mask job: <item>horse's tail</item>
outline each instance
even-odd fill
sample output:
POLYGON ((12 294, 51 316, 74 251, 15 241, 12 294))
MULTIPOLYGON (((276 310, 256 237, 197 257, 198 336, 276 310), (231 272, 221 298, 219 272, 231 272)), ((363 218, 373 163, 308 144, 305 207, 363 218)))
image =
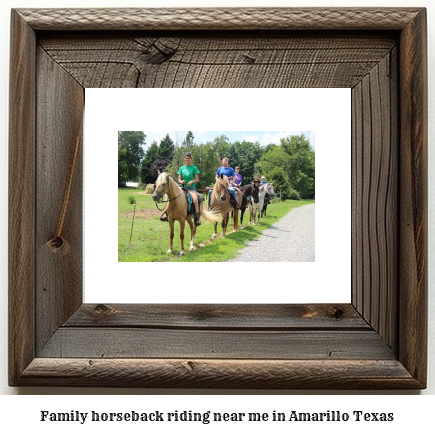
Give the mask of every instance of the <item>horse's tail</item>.
POLYGON ((221 213, 219 213, 213 210, 209 211, 205 209, 202 209, 201 216, 202 217, 206 220, 212 223, 217 223, 221 221, 222 220, 222 216, 221 213))

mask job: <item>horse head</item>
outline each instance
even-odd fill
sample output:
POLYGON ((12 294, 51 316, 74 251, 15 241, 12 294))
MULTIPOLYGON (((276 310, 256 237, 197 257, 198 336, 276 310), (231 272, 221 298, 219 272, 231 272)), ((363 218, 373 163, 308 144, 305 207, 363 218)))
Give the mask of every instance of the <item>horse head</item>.
POLYGON ((152 199, 155 201, 158 201, 162 199, 163 195, 169 191, 169 173, 167 172, 162 172, 158 171, 158 177, 156 181, 155 188, 155 189, 152 195, 152 199))
POLYGON ((216 182, 214 192, 215 190, 215 197, 222 202, 226 201, 227 190, 229 186, 229 182, 228 177, 222 174, 221 174, 217 181, 216 182))
POLYGON ((267 183, 267 193, 271 196, 269 197, 274 197, 275 195, 272 183, 267 183))
POLYGON ((254 203, 258 203, 259 201, 259 186, 256 184, 252 184, 252 197, 254 201, 254 203))

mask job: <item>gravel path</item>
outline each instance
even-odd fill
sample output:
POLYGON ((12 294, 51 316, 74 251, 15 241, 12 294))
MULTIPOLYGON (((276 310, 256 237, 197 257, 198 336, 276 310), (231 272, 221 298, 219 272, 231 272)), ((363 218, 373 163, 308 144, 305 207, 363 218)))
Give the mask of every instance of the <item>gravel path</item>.
POLYGON ((315 262, 315 204, 310 204, 294 209, 269 228, 265 230, 259 238, 248 243, 237 258, 229 262, 315 262))

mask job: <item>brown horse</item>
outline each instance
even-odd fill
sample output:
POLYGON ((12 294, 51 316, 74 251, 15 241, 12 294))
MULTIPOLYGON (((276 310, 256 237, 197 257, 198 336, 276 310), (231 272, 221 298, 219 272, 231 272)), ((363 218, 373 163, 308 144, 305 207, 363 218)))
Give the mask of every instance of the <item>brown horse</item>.
MULTIPOLYGON (((229 182, 228 177, 222 174, 216 182, 210 199, 210 207, 213 212, 219 212, 222 216, 222 231, 221 236, 225 238, 229 219, 229 216, 232 211, 234 212, 234 221, 233 232, 238 231, 238 213, 240 209, 243 197, 242 193, 237 188, 235 189, 236 203, 233 205, 230 199, 230 193, 228 192, 229 182)), ((215 223, 215 230, 212 238, 216 238, 217 234, 217 223, 215 223)))
POLYGON ((259 191, 258 200, 257 204, 251 199, 249 206, 250 215, 249 224, 255 224, 255 219, 258 211, 258 216, 257 225, 260 225, 261 212, 263 208, 264 203, 264 199, 267 193, 271 197, 275 196, 272 183, 266 183, 268 184, 261 185, 259 191))
MULTIPOLYGON (((172 253, 173 248, 174 228, 174 222, 178 221, 180 225, 180 231, 181 249, 179 255, 182 256, 185 254, 184 249, 184 239, 185 221, 189 224, 191 231, 191 237, 189 250, 194 250, 194 237, 196 233, 196 227, 193 223, 193 213, 188 213, 188 201, 185 193, 171 177, 168 172, 159 173, 156 183, 156 187, 152 197, 156 202, 162 199, 163 195, 166 194, 168 198, 168 204, 165 209, 168 215, 168 219, 170 228, 170 243, 167 253, 172 253)), ((200 215, 210 222, 217 224, 220 220, 221 216, 217 213, 209 212, 203 209, 203 204, 201 201, 200 206, 200 215)), ((192 202, 192 207, 194 207, 192 202)))
POLYGON ((248 197, 250 200, 251 196, 254 201, 254 203, 258 203, 259 199, 259 186, 256 184, 251 184, 240 187, 240 191, 242 192, 243 196, 241 207, 240 225, 244 224, 243 223, 243 218, 245 211, 248 206, 248 197))

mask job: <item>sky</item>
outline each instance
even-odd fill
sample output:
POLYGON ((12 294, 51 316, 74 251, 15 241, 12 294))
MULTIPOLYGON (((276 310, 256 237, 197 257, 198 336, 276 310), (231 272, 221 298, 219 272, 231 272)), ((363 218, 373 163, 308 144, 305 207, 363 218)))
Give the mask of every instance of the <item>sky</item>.
MULTIPOLYGON (((210 141, 210 142, 220 135, 224 135, 228 137, 230 142, 241 141, 245 140, 251 142, 258 142, 262 145, 265 146, 272 143, 279 144, 281 138, 287 137, 291 135, 299 135, 303 134, 309 139, 314 150, 315 148, 315 136, 314 131, 192 131, 194 138, 194 143, 204 143, 210 141)), ((181 143, 185 137, 188 131, 145 131, 146 136, 146 148, 155 140, 158 144, 168 133, 173 141, 181 143)))

